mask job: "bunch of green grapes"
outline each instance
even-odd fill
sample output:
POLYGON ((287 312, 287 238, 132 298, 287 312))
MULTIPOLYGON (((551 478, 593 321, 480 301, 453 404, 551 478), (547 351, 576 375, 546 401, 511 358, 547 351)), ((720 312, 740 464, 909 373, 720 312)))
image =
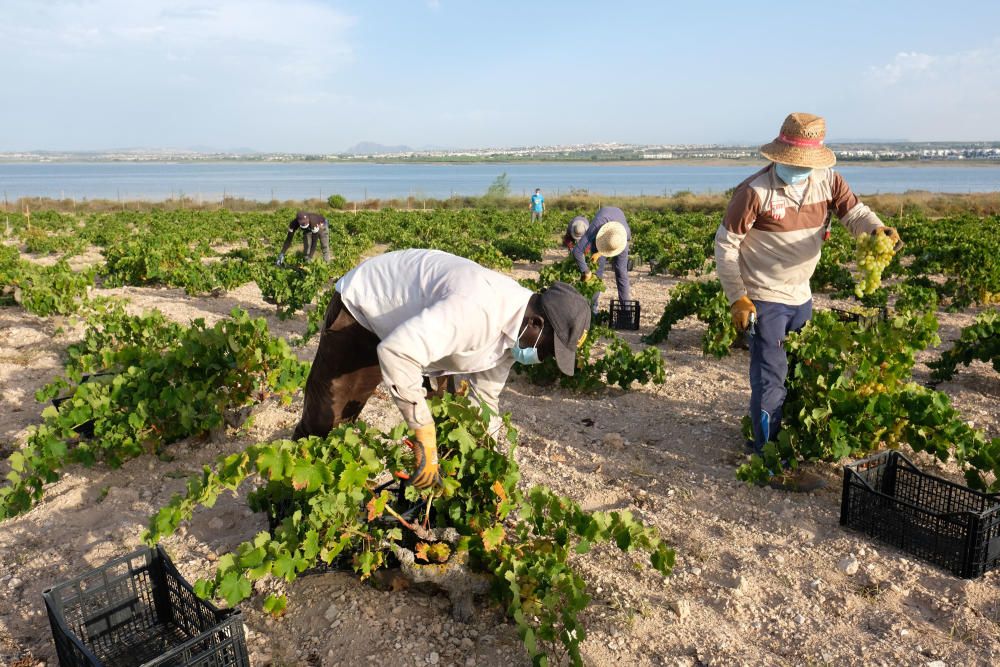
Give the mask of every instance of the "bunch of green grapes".
POLYGON ((856 262, 860 275, 856 277, 855 295, 859 298, 872 293, 881 286, 881 280, 883 271, 893 259, 894 253, 894 242, 889 236, 882 234, 874 235, 865 235, 858 238, 856 250, 856 262))

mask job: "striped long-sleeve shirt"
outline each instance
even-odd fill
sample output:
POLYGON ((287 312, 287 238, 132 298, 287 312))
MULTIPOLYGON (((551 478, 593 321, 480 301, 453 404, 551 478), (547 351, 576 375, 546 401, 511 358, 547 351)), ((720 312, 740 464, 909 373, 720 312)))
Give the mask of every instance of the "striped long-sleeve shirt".
POLYGON ((840 174, 830 169, 815 169, 804 184, 786 185, 776 174, 772 163, 737 186, 715 238, 715 253, 718 275, 730 304, 745 294, 751 299, 793 305, 803 304, 811 298, 809 281, 820 258, 828 210, 832 208, 842 223, 856 237, 883 226, 877 215, 857 198, 840 174))

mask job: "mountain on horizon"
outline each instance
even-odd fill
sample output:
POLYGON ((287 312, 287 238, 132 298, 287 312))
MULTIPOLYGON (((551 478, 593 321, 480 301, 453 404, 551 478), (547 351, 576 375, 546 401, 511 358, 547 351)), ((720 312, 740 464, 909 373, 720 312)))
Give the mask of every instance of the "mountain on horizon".
POLYGON ((356 155, 373 155, 395 153, 411 152, 413 149, 405 145, 384 145, 376 142, 364 141, 358 143, 344 151, 345 154, 356 155))

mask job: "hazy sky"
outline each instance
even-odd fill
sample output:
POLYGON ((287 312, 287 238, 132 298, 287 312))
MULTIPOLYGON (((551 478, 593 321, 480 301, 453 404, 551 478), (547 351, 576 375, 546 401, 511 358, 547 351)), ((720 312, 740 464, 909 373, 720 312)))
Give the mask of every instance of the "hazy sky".
POLYGON ((336 152, 364 140, 413 146, 477 147, 599 142, 660 143, 765 142, 773 137, 788 111, 808 111, 828 117, 829 139, 1000 140, 1000 4, 997 0, 822 2, 713 1, 697 2, 466 1, 202 0, 0 0, 0 150, 75 150, 126 147, 246 147, 269 151, 336 152))

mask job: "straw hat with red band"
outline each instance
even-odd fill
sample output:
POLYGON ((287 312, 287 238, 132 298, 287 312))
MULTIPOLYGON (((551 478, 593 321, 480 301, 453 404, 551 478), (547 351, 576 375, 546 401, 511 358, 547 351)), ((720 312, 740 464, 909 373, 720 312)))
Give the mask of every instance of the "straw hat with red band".
POLYGON ((837 162, 833 152, 823 144, 826 132, 826 124, 822 117, 806 113, 792 113, 784 120, 778 137, 773 141, 761 147, 760 151, 763 156, 775 162, 795 166, 813 168, 829 168, 837 162))

